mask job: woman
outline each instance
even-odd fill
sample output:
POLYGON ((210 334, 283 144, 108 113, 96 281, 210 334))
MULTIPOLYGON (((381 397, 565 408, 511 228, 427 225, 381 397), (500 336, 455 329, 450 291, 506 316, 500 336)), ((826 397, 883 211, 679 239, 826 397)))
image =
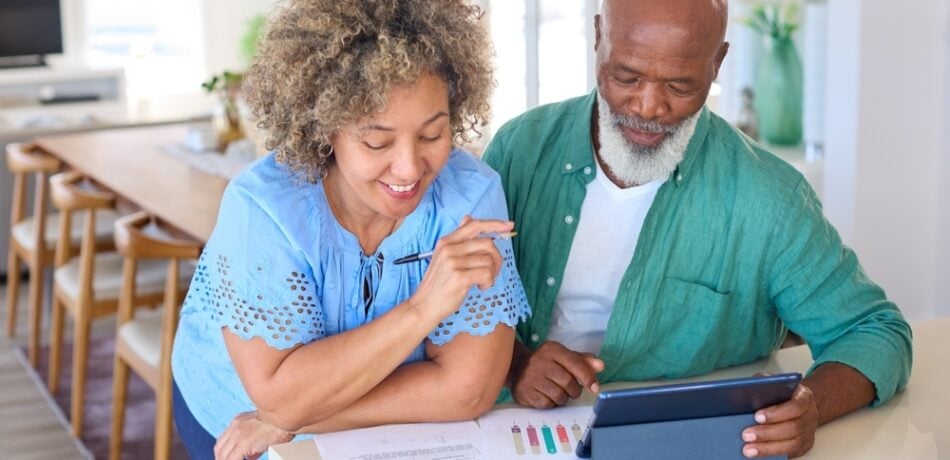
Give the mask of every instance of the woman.
POLYGON ((491 79, 488 42, 476 8, 457 0, 291 0, 274 15, 246 83, 248 102, 274 153, 256 162, 232 181, 223 198, 217 226, 202 256, 183 308, 173 355, 176 423, 193 458, 210 458, 217 437, 219 459, 252 456, 298 432, 318 433, 389 423, 472 419, 492 407, 509 367, 515 324, 529 312, 508 241, 485 236, 512 231, 498 175, 474 157, 451 147, 486 117, 491 79), (435 250, 431 258, 405 264, 392 263, 400 257, 435 250))

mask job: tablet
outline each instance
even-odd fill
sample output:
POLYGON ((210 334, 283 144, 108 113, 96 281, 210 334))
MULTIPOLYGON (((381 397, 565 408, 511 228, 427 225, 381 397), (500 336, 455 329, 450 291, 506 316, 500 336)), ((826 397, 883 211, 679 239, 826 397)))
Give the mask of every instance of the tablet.
POLYGON ((748 413, 789 400, 802 377, 798 372, 772 375, 738 378, 605 391, 599 394, 595 403, 589 425, 582 439, 577 445, 576 456, 583 458, 590 458, 590 441, 592 428, 742 414, 748 413))

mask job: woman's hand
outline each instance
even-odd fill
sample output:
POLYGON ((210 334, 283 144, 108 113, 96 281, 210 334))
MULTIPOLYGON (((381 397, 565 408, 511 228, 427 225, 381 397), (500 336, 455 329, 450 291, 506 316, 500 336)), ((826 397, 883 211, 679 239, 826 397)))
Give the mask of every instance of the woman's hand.
POLYGON ((810 388, 800 384, 796 389, 789 401, 759 410, 755 414, 756 425, 745 429, 742 433, 742 438, 746 442, 742 453, 749 458, 782 455, 797 457, 805 454, 814 444, 816 431, 819 424, 819 416, 816 400, 810 388))
POLYGON ((499 233, 512 231, 514 222, 494 220, 474 220, 466 215, 457 230, 441 239, 437 244, 429 266, 418 289, 409 301, 425 314, 435 314, 441 319, 455 311, 474 284, 484 291, 493 285, 501 267, 502 259, 492 238, 478 237, 487 233, 499 233))
POLYGON ((216 460, 230 460, 257 459, 272 445, 287 442, 293 439, 294 435, 271 425, 260 420, 256 411, 242 413, 235 417, 224 432, 218 439, 214 448, 214 452, 216 460))

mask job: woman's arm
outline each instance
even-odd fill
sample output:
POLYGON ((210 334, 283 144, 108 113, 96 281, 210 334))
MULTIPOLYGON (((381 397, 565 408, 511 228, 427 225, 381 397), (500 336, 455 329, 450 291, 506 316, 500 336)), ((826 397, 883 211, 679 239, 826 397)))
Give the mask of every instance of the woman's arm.
MULTIPOLYGON (((428 360, 404 365, 398 368, 369 392, 332 416, 318 423, 301 428, 297 433, 323 433, 390 423, 401 423, 466 420, 477 417, 492 407, 504 381, 510 361, 514 334, 513 328, 500 323, 492 333, 477 337, 461 333, 448 343, 439 347, 427 342, 428 360)), ((290 441, 294 435, 265 421, 266 417, 258 411, 237 415, 215 445, 216 458, 225 459, 255 458, 273 444, 290 441)))
POLYGON ((307 426, 298 431, 304 433, 323 433, 392 423, 441 422, 468 420, 478 417, 493 407, 504 383, 510 361, 515 329, 499 323, 494 331, 484 336, 458 335, 449 343, 439 346, 427 343, 427 360, 401 366, 371 391, 331 417, 319 423, 307 426))
POLYGON ((384 315, 358 328, 301 346, 285 350, 273 349, 261 338, 246 340, 223 328, 225 343, 241 380, 262 418, 280 428, 291 431, 326 420, 365 395, 390 375, 442 320, 456 310, 473 284, 485 290, 493 285, 502 261, 494 242, 486 238, 476 238, 483 233, 510 231, 511 223, 502 221, 474 221, 466 219, 459 229, 440 241, 421 285, 413 296, 384 315))

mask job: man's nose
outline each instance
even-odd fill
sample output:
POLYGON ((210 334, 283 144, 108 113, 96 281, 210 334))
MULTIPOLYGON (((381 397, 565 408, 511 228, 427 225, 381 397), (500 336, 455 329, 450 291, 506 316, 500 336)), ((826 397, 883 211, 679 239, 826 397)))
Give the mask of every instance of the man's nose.
POLYGON ((670 110, 667 100, 662 88, 657 85, 648 84, 641 86, 631 101, 631 110, 642 119, 648 120, 652 120, 663 117, 669 114, 670 110))

